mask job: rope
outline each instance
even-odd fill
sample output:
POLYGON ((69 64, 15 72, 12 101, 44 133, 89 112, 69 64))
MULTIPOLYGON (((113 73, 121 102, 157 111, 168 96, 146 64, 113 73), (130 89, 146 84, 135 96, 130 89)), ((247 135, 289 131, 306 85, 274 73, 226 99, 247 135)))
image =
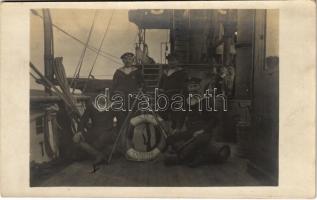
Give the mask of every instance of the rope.
POLYGON ((83 50, 78 64, 76 70, 78 69, 78 71, 76 75, 78 76, 80 72, 82 64, 86 51, 88 45, 91 37, 94 26, 97 13, 97 11, 95 11, 93 20, 89 33, 86 43, 83 50))
MULTIPOLYGON (((74 82, 75 78, 78 79, 79 77, 79 76, 81 69, 84 58, 86 53, 87 47, 89 43, 92 33, 94 26, 97 13, 97 11, 95 11, 92 24, 90 29, 88 37, 86 43, 82 52, 77 66, 75 70, 75 72, 73 76, 73 79, 70 85, 70 87, 72 87, 74 82)), ((76 83, 75 81, 74 87, 72 92, 74 93, 76 85, 76 83)))
POLYGON ((88 80, 86 82, 85 86, 83 90, 83 93, 86 89, 88 84, 89 79, 91 76, 92 72, 94 68, 99 55, 104 41, 107 35, 114 13, 114 10, 113 10, 107 25, 105 31, 101 42, 96 56, 93 63, 90 71, 88 76, 88 80))
MULTIPOLYGON (((42 80, 44 81, 44 85, 46 86, 50 86, 49 88, 53 89, 55 92, 55 94, 61 98, 67 107, 65 107, 69 109, 66 109, 71 118, 71 124, 73 133, 76 132, 76 124, 79 123, 80 119, 80 115, 81 115, 78 109, 74 103, 73 101, 70 101, 66 94, 62 92, 49 80, 30 62, 30 67, 35 71, 37 75, 39 75, 42 80)), ((32 75, 31 71, 30 74, 32 75)), ((31 76, 34 77, 35 79, 35 76, 31 76)), ((60 57, 59 59, 61 59, 60 57)))
MULTIPOLYGON (((64 101, 67 106, 79 116, 80 116, 80 114, 76 106, 70 102, 67 98, 64 93, 63 93, 49 80, 30 62, 29 64, 30 64, 31 69, 33 69, 36 74, 43 80, 45 85, 48 86, 53 89, 60 98, 64 101)), ((78 120, 78 118, 75 118, 75 120, 78 120)))
POLYGON ((71 94, 69 85, 68 84, 64 67, 62 63, 62 58, 60 57, 56 58, 55 58, 53 67, 54 73, 58 82, 59 85, 66 99, 72 107, 72 110, 78 114, 80 113, 78 109, 75 104, 75 99, 74 99, 72 94, 71 94))
POLYGON ((59 85, 61 89, 64 93, 67 99, 73 102, 74 102, 73 96, 70 94, 69 87, 66 77, 66 74, 62 64, 62 58, 60 57, 56 58, 55 58, 53 67, 54 73, 58 82, 59 85))
MULTIPOLYGON (((114 58, 118 60, 122 60, 120 58, 107 52, 101 50, 100 53, 101 56, 113 62, 121 65, 121 63, 113 59, 114 58), (110 58, 111 57, 113 58, 110 58)), ((85 42, 82 41, 76 37, 64 30, 58 26, 52 23, 52 26, 61 32, 78 42, 83 45, 85 45, 85 42)), ((97 48, 90 45, 88 45, 87 48, 92 51, 96 53, 97 53, 98 49, 97 48)), ((31 10, 33 15, 34 15, 42 19, 43 21, 43 16, 39 15, 36 11, 35 13, 34 10, 31 10)))

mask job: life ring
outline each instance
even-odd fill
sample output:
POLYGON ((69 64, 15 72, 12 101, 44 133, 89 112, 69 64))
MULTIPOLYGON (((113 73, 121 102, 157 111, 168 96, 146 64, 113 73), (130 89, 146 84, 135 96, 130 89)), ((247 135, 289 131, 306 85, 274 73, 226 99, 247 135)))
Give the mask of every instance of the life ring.
POLYGON ((162 152, 166 145, 165 139, 159 126, 163 119, 157 116, 157 117, 151 114, 140 114, 130 119, 130 122, 129 127, 127 133, 128 133, 127 138, 127 144, 126 159, 134 161, 149 161, 154 159, 162 152), (134 133, 135 128, 139 125, 143 124, 147 123, 151 124, 160 135, 160 137, 159 141, 155 147, 149 151, 140 151, 136 149, 135 148, 132 140, 134 133))
POLYGON ((47 111, 45 116, 44 118, 45 122, 44 127, 44 147, 46 155, 51 159, 55 159, 55 158, 59 157, 59 148, 57 134, 57 128, 56 113, 55 113, 51 111, 47 111))

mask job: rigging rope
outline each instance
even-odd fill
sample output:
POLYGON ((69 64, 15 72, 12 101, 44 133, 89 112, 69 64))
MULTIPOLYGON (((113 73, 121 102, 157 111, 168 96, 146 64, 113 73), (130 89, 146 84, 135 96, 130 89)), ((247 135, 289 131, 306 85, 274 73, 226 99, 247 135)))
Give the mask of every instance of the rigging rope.
POLYGON ((70 88, 67 80, 65 71, 64 67, 62 63, 62 57, 58 57, 54 59, 54 61, 53 70, 59 85, 66 98, 73 108, 76 113, 79 113, 79 111, 75 103, 76 103, 74 98, 70 91, 70 88))
MULTIPOLYGON (((56 92, 54 93, 53 91, 51 92, 55 94, 61 98, 65 104, 67 113, 70 117, 71 121, 72 132, 74 133, 77 132, 77 128, 76 124, 79 123, 81 114, 76 106, 73 96, 70 94, 69 87, 68 89, 68 93, 64 91, 67 88, 64 83, 68 84, 67 83, 67 81, 62 63, 62 58, 56 58, 54 61, 54 70, 56 73, 57 80, 59 81, 60 87, 62 91, 61 91, 49 80, 30 62, 30 66, 36 73, 44 82, 44 85, 49 86, 50 86, 51 91, 52 89, 56 92)), ((34 79, 35 78, 37 77, 33 76, 31 72, 30 73, 34 79)))
POLYGON ((86 82, 85 86, 83 90, 83 93, 86 89, 88 84, 89 79, 91 76, 92 72, 94 68, 98 57, 102 47, 104 41, 107 35, 114 13, 114 10, 113 10, 107 25, 105 31, 101 42, 96 56, 93 63, 90 71, 88 76, 88 80, 86 82))
MULTIPOLYGON (((79 113, 78 109, 74 103, 70 101, 68 97, 66 97, 65 93, 64 93, 59 89, 49 80, 30 62, 30 64, 29 62, 31 68, 40 78, 40 79, 44 81, 43 85, 50 86, 50 88, 54 90, 56 93, 64 102, 73 112, 74 115, 75 113, 75 120, 78 120, 80 115, 80 111, 79 113)), ((30 74, 32 74, 31 71, 30 74)), ((34 78, 36 78, 35 75, 34 78)))
MULTIPOLYGON (((113 62, 121 65, 121 63, 113 59, 121 60, 120 58, 107 52, 101 50, 99 54, 105 58, 113 62)), ((66 35, 83 45, 85 45, 85 42, 82 41, 76 37, 64 30, 58 26, 52 23, 52 26, 66 35)), ((92 51, 96 53, 97 53, 98 49, 97 48, 90 45, 88 45, 87 48, 92 51)), ((42 16, 35 11, 36 10, 31 10, 33 15, 34 15, 42 19, 43 19, 43 16, 42 16)))
POLYGON ((87 47, 89 43, 92 33, 92 31, 93 31, 96 18, 97 14, 97 11, 95 11, 92 24, 91 26, 87 40, 81 55, 77 66, 75 70, 75 72, 73 76, 72 83, 71 81, 70 87, 72 87, 74 82, 74 84, 74 87, 72 92, 74 93, 76 85, 77 82, 75 80, 75 84, 74 81, 74 80, 79 78, 79 76, 81 69, 84 58, 86 53, 87 47))

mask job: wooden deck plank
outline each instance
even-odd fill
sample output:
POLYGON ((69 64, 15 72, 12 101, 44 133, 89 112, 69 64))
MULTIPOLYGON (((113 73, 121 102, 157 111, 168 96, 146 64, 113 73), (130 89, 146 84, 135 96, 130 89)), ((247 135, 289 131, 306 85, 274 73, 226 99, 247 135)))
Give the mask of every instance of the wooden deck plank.
POLYGON ((243 160, 239 159, 230 159, 226 164, 211 165, 207 165, 195 168, 191 168, 186 166, 176 166, 166 167, 161 160, 154 162, 149 162, 143 163, 127 161, 123 157, 114 159, 112 163, 101 168, 95 174, 90 174, 91 168, 91 161, 76 162, 70 165, 61 171, 52 176, 46 180, 42 181, 40 186, 144 186, 153 186, 151 187, 160 186, 201 186, 205 187, 212 186, 241 186, 248 185, 252 186, 256 185, 260 185, 260 182, 248 174, 244 166, 245 164, 243 160))

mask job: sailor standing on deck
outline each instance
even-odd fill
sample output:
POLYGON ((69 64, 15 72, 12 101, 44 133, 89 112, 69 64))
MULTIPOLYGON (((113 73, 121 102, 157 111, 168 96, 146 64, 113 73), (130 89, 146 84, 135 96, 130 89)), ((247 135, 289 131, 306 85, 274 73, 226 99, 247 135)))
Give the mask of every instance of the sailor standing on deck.
MULTIPOLYGON (((174 95, 184 95, 186 92, 186 87, 187 87, 186 83, 188 78, 187 74, 184 69, 180 66, 179 67, 179 62, 175 54, 170 54, 167 56, 168 62, 168 64, 164 70, 162 76, 160 80, 159 87, 160 91, 164 93, 168 97, 168 101, 171 102, 174 95)), ((160 114, 164 120, 171 120, 171 128, 176 131, 181 129, 183 125, 184 119, 184 113, 181 111, 173 111, 170 106, 169 106, 167 110, 165 112, 161 112, 160 114)))
POLYGON ((140 69, 133 65, 135 60, 134 54, 129 52, 125 53, 121 56, 122 61, 124 64, 124 66, 116 70, 113 77, 113 85, 112 87, 114 96, 115 95, 120 95, 123 99, 124 104, 123 109, 122 111, 115 111, 115 113, 117 120, 117 127, 120 129, 127 115, 128 109, 128 96, 129 94, 133 94, 137 92, 137 90, 143 86, 143 77, 140 69))

